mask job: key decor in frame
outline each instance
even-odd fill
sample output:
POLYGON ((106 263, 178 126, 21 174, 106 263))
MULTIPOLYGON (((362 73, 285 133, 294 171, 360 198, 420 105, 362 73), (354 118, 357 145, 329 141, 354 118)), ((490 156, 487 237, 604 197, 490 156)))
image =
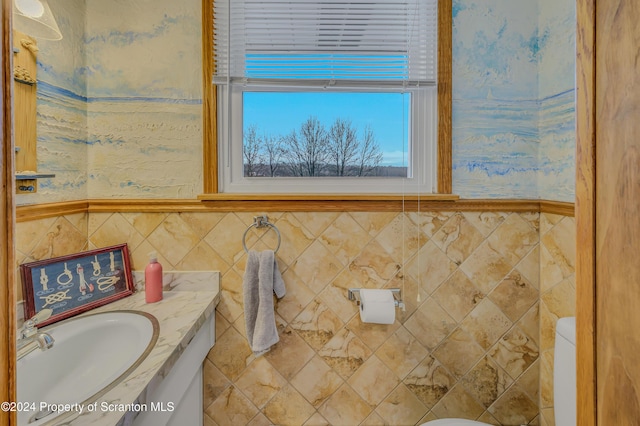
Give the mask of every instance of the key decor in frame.
POLYGON ((41 322, 39 326, 50 324, 87 311, 133 294, 134 284, 131 271, 129 253, 127 244, 117 245, 49 259, 26 263, 20 265, 25 301, 25 318, 30 318, 43 309, 53 309, 51 317, 41 322))

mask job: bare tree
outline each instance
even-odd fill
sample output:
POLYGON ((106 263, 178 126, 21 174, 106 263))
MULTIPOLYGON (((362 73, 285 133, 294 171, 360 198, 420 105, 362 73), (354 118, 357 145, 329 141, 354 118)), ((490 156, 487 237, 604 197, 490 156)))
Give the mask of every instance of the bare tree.
POLYGON ((281 160, 284 154, 284 149, 282 146, 283 143, 282 138, 277 138, 270 135, 264 135, 262 139, 265 154, 264 155, 268 168, 270 176, 274 177, 281 164, 281 160))
POLYGON ((376 170, 382 161, 383 155, 378 144, 376 142, 374 133, 370 126, 367 126, 364 131, 363 137, 360 144, 360 153, 358 159, 358 176, 368 176, 371 172, 376 170))
POLYGON ((258 139, 256 125, 250 125, 244 133, 243 155, 244 157, 244 176, 256 176, 258 172, 257 167, 261 162, 261 141, 258 139))
POLYGON ((356 129, 352 125, 351 121, 337 118, 329 130, 328 145, 328 152, 331 159, 336 168, 336 176, 344 176, 348 169, 347 166, 352 164, 357 154, 358 144, 356 129))
POLYGON ((312 116, 301 125, 299 135, 295 130, 285 138, 285 143, 286 147, 285 156, 287 160, 287 164, 294 174, 298 176, 320 176, 323 168, 327 162, 328 156, 327 148, 328 138, 328 134, 324 127, 317 118, 312 116))

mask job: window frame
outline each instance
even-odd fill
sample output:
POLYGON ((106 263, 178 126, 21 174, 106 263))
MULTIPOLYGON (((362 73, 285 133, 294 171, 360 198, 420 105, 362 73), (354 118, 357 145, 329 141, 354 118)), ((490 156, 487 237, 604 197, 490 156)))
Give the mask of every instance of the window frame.
MULTIPOLYGON (((451 90, 452 68, 452 0, 438 0, 438 70, 437 95, 437 139, 435 144, 437 152, 436 168, 435 172, 437 184, 436 192, 431 194, 452 194, 452 154, 451 131, 451 111, 452 99, 451 90)), ((219 166, 218 121, 218 90, 212 79, 215 69, 213 33, 214 35, 213 6, 214 0, 202 0, 202 18, 203 100, 203 185, 204 194, 200 198, 204 199, 221 198, 235 194, 219 193, 219 166), (222 197, 211 197, 217 193, 222 197)), ((304 199, 313 199, 314 195, 305 194, 304 199)), ((316 198, 326 198, 322 194, 318 194, 316 198)), ((390 199, 398 194, 389 194, 390 199)), ((247 192, 239 195, 251 194, 247 192)))

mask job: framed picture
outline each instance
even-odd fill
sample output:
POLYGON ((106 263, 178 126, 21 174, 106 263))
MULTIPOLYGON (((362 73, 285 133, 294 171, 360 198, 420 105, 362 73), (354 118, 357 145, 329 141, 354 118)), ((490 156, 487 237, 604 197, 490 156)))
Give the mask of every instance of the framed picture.
POLYGON ((133 294, 134 289, 127 243, 59 257, 27 263, 20 265, 25 301, 25 320, 44 309, 53 309, 52 316, 38 325, 47 325, 109 303, 133 294))

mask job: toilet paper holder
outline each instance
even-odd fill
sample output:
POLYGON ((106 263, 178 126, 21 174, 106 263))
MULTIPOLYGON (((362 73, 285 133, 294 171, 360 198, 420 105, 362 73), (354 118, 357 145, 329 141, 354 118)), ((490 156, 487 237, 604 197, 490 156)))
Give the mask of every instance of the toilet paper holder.
MULTIPOLYGON (((392 288, 390 289, 386 289, 391 291, 394 297, 394 303, 396 308, 404 309, 405 305, 401 297, 401 288, 392 288)), ((348 299, 352 301, 356 301, 356 305, 360 305, 361 301, 360 296, 360 288, 348 288, 348 299)))

